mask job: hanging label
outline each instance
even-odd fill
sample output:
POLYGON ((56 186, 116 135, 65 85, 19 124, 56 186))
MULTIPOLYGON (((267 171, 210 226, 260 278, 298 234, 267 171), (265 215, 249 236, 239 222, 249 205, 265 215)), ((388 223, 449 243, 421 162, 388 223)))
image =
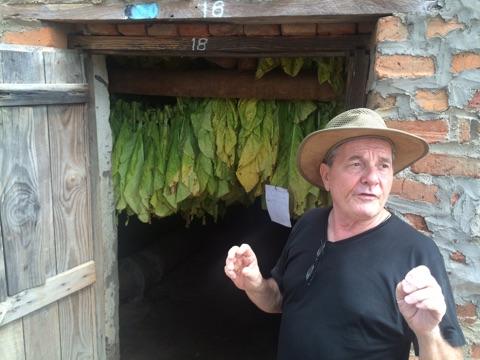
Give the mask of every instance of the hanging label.
POLYGON ((289 194, 287 189, 270 185, 266 185, 265 189, 267 210, 272 221, 291 228, 290 214, 289 209, 289 194))
POLYGON ((157 3, 145 3, 141 4, 132 4, 125 7, 124 13, 126 18, 134 20, 138 20, 153 19, 157 18, 159 11, 159 7, 157 3))

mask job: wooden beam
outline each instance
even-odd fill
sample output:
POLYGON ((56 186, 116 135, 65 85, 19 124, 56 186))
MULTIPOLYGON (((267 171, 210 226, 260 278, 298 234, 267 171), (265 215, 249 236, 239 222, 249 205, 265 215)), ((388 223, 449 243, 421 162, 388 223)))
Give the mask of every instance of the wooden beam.
POLYGON ((88 102, 88 88, 87 84, 0 84, 0 106, 24 106, 61 104, 84 103, 88 102))
POLYGON ((346 109, 349 109, 359 107, 364 107, 366 103, 366 95, 367 83, 370 61, 369 53, 365 50, 361 49, 357 49, 348 56, 348 75, 345 98, 346 109))
POLYGON ((94 283, 95 281, 95 264, 92 260, 74 268, 47 279, 45 285, 25 290, 11 297, 7 297, 0 305, 0 327, 18 319, 30 313, 56 301, 72 294, 94 283))
POLYGON ((268 73, 262 79, 256 80, 254 73, 223 70, 206 70, 166 71, 139 69, 118 68, 109 70, 110 93, 119 93, 164 96, 204 97, 225 98, 246 98, 292 100, 306 100, 333 101, 336 97, 330 85, 325 83, 319 86, 316 73, 300 73, 294 78, 279 72, 268 73))
POLYGON ((157 52, 165 56, 198 56, 207 57, 212 56, 217 57, 228 56, 241 57, 264 56, 304 56, 319 52, 324 53, 329 51, 336 52, 348 51, 358 48, 368 48, 370 40, 370 35, 335 36, 328 36, 308 37, 215 37, 205 38, 185 37, 169 38, 122 36, 70 36, 69 41, 69 47, 74 48, 89 50, 99 54, 111 54, 115 53, 127 55, 129 51, 137 53, 144 53, 149 55, 153 52, 157 52))
POLYGON ((357 20, 362 17, 382 16, 394 13, 425 13, 436 4, 438 0, 398 0, 394 1, 386 0, 325 0, 321 1, 305 0, 263 0, 242 1, 234 0, 212 1, 184 0, 174 0, 166 2, 155 2, 157 10, 137 12, 132 11, 132 4, 117 4, 103 5, 81 4, 21 5, 12 6, 2 5, 0 11, 7 18, 28 18, 64 22, 86 22, 99 21, 120 23, 135 20, 199 21, 212 21, 242 23, 262 23, 313 22, 329 19, 340 18, 344 20, 355 16, 357 20))

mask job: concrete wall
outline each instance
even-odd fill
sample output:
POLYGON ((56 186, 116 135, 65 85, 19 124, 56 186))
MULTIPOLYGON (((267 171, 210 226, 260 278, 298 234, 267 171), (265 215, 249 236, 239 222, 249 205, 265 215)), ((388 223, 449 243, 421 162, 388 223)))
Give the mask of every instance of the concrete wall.
POLYGON ((466 0, 448 0, 428 16, 400 15, 383 18, 378 23, 376 34, 376 58, 372 71, 368 106, 377 109, 389 119, 389 126, 416 133, 429 141, 431 149, 430 155, 399 175, 395 181, 389 205, 415 227, 429 234, 438 245, 444 257, 455 294, 458 315, 468 341, 467 358, 480 358, 480 323, 479 319, 480 289, 480 123, 480 9, 477 2, 466 0))

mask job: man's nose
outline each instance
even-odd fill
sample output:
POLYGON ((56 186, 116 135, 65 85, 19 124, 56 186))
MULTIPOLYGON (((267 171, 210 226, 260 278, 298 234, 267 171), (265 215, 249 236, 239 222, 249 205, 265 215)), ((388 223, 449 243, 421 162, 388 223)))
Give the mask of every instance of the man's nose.
POLYGON ((371 185, 375 185, 379 183, 379 170, 374 166, 366 166, 363 173, 362 182, 371 186, 371 185))

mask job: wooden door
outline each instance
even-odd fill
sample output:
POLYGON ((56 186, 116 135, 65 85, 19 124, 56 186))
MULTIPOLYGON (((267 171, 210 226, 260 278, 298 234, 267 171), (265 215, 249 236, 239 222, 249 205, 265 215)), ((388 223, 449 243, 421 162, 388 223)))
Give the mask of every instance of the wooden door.
POLYGON ((88 117, 88 90, 82 54, 75 51, 17 46, 0 45, 0 359, 51 360, 64 359, 103 359, 102 350, 98 348, 98 324, 96 320, 96 266, 94 258, 89 170, 88 117))

